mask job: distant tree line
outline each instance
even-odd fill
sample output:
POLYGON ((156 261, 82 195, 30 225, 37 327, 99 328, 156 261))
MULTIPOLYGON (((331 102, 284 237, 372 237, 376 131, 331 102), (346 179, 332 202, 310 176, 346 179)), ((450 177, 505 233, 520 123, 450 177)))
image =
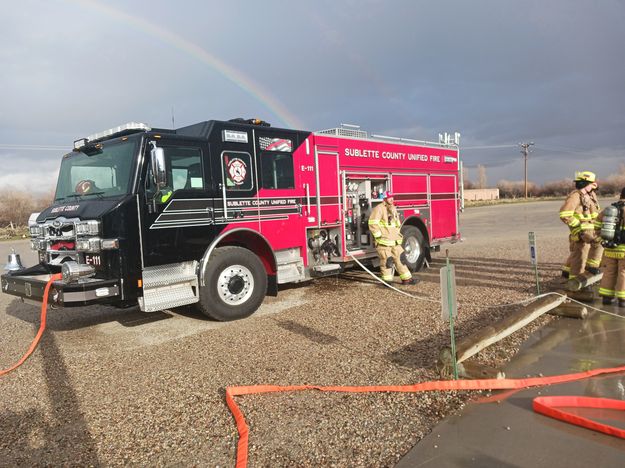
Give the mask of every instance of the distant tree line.
MULTIPOLYGON (((533 197, 552 197, 565 196, 574 189, 574 181, 570 178, 566 178, 561 180, 547 182, 541 185, 528 181, 528 196, 533 197)), ((625 164, 622 164, 617 172, 603 179, 598 179, 598 194, 601 196, 611 196, 619 194, 625 186, 625 164)), ((524 181, 512 181, 503 179, 499 181, 496 187, 499 188, 501 198, 519 198, 525 196, 525 188, 524 181)), ((464 189, 475 189, 486 188, 486 174, 484 166, 478 165, 478 182, 474 183, 468 179, 466 169, 464 173, 464 189)))
POLYGON ((31 213, 40 211, 51 204, 53 199, 53 194, 41 195, 36 196, 24 191, 10 190, 1 191, 2 200, 0 204, 0 228, 7 228, 5 227, 15 228, 27 225, 29 217, 31 213))

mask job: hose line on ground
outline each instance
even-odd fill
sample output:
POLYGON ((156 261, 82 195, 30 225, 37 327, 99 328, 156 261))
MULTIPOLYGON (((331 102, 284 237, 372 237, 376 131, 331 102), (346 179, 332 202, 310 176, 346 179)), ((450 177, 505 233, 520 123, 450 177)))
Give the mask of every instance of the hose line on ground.
POLYGON ((31 355, 37 347, 44 332, 46 327, 47 307, 49 291, 54 281, 60 280, 63 276, 60 274, 53 274, 45 286, 41 309, 40 325, 38 331, 29 348, 19 361, 10 367, 2 370, 0 370, 0 376, 5 375, 21 366, 31 355))

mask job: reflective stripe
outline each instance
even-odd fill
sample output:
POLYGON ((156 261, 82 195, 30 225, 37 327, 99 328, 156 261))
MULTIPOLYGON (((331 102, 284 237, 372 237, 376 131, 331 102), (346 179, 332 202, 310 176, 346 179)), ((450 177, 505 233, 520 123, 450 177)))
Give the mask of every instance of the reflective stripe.
POLYGON ((615 295, 616 295, 617 298, 621 299, 625 298, 625 291, 616 291, 615 295))
POLYGON ((373 236, 377 239, 378 238, 382 236, 382 233, 378 231, 374 232, 372 231, 373 236))
POLYGON ((571 271, 571 267, 567 265, 565 265, 562 267, 562 271, 565 272, 569 272, 571 271))
POLYGON ((399 227, 402 225, 401 224, 398 220, 394 220, 389 223, 383 220, 377 220, 373 222, 369 221, 369 225, 375 224, 379 225, 383 227, 399 227))
POLYGON ((578 219, 574 218, 571 218, 567 224, 571 227, 573 227, 577 226, 581 223, 578 219))
POLYGON ((412 277, 412 274, 408 272, 409 273, 407 273, 400 275, 400 279, 404 280, 413 278, 412 277))
POLYGON ((588 259, 586 263, 590 266, 593 267, 598 267, 600 264, 600 260, 598 259, 588 259))
POLYGON ((597 218, 599 213, 597 212, 593 212, 595 213, 591 213, 591 217, 594 219, 595 218, 597 218))
POLYGON ((372 226, 370 225, 378 225, 380 224, 380 220, 373 220, 369 219, 368 224, 368 225, 372 226))
POLYGON ((389 282, 393 280, 393 276, 388 275, 384 275, 380 278, 382 278, 382 280, 389 282))
POLYGON ((559 214, 559 215, 561 218, 565 217, 569 217, 574 215, 574 211, 572 210, 570 211, 561 211, 559 214))
POLYGON ((581 231, 581 227, 576 227, 571 230, 571 234, 574 235, 578 234, 581 231))
POLYGON ((595 220, 594 225, 596 229, 600 229, 603 225, 603 222, 597 221, 596 222, 595 220))
POLYGON ((378 242, 378 244, 385 246, 391 247, 396 245, 396 241, 394 240, 379 239, 378 242))
POLYGON ((583 230, 594 230, 594 225, 592 224, 582 224, 581 226, 580 224, 580 229, 583 230))
POLYGON ((625 252, 614 251, 610 250, 606 250, 603 255, 608 258, 615 259, 621 259, 625 258, 625 252))
POLYGON ((160 201, 162 204, 166 203, 172 195, 174 193, 171 190, 161 194, 160 201))
POLYGON ((614 292, 616 291, 605 288, 599 288, 599 291, 598 291, 601 296, 614 297, 616 293, 614 292))

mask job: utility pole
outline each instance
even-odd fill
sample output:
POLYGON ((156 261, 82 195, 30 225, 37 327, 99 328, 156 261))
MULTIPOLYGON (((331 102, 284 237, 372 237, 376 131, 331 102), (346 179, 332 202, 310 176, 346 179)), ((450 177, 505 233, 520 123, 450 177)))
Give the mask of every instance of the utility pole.
POLYGON ((534 142, 527 143, 518 143, 521 148, 521 152, 524 156, 524 181, 525 199, 529 198, 528 197, 528 180, 527 163, 529 151, 529 147, 534 145, 534 142))

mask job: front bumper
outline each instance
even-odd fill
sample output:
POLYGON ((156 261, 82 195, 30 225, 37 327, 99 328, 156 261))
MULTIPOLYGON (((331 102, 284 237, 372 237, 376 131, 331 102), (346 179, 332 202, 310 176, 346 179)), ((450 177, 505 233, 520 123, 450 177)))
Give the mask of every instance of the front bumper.
MULTIPOLYGON (((85 278, 77 282, 65 284, 61 281, 55 281, 50 289, 49 298, 49 303, 62 307, 71 307, 95 304, 106 304, 120 301, 120 289, 118 280, 103 280, 91 278, 85 278)), ((20 297, 26 300, 31 300, 42 302, 46 284, 51 279, 51 274, 35 274, 31 275, 5 274, 0 277, 1 288, 4 293, 20 297)))

